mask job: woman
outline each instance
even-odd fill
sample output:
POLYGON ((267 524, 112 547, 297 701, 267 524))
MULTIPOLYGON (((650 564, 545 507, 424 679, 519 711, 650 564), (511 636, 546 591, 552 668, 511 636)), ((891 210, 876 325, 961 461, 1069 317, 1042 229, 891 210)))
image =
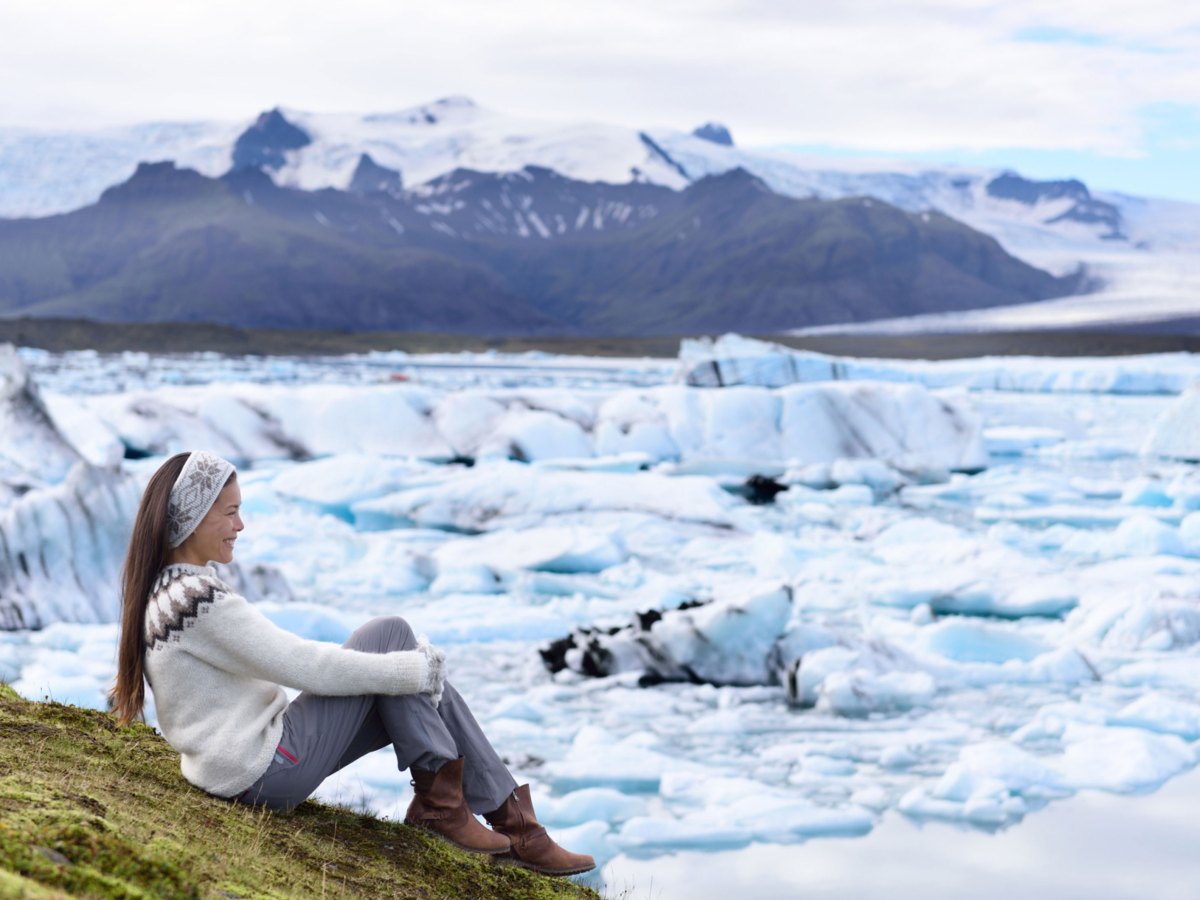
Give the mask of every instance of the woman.
POLYGON ((180 752, 183 777, 203 791, 238 802, 288 811, 308 797, 327 776, 365 754, 391 744, 400 770, 409 769, 415 794, 404 821, 429 830, 463 849, 500 856, 542 873, 566 876, 595 868, 592 857, 558 848, 535 818, 527 785, 517 786, 456 690, 445 679, 444 655, 398 617, 375 619, 356 631, 343 646, 302 639, 277 627, 222 581, 208 562, 231 563, 241 522, 241 493, 233 465, 205 451, 173 455, 152 476, 140 502, 123 571, 123 613, 116 682, 109 700, 122 725, 142 714, 145 680, 154 692, 159 727, 169 743, 180 752), (281 684, 303 691, 290 704, 281 684), (471 812, 482 813, 493 829, 482 825, 471 812))

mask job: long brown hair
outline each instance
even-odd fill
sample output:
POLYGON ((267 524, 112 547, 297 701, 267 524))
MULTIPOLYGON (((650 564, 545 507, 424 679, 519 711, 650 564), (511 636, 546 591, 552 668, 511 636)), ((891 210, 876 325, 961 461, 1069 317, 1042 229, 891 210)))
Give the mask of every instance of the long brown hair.
POLYGON ((109 696, 109 706, 122 726, 141 716, 145 698, 144 675, 144 618, 154 580, 167 563, 170 551, 167 539, 167 512, 171 491, 191 453, 185 452, 173 456, 163 463, 150 479, 144 492, 137 512, 122 572, 122 613, 116 679, 109 696))

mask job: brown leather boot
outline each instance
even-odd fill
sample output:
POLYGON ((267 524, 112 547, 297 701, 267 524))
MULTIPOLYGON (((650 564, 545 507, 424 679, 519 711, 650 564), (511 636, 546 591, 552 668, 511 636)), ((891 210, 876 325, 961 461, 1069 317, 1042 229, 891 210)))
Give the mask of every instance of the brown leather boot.
POLYGON ((496 811, 484 814, 487 820, 497 832, 508 837, 512 845, 509 856, 516 864, 543 874, 565 876, 589 871, 595 868, 594 858, 589 855, 569 852, 558 846, 549 836, 543 826, 538 823, 531 803, 529 785, 525 784, 517 788, 496 811))
POLYGON ((412 767, 411 771, 415 795, 407 810, 404 823, 431 831, 453 845, 468 851, 492 854, 504 853, 511 848, 508 838, 487 828, 474 817, 464 799, 462 789, 463 757, 444 764, 437 772, 412 767))

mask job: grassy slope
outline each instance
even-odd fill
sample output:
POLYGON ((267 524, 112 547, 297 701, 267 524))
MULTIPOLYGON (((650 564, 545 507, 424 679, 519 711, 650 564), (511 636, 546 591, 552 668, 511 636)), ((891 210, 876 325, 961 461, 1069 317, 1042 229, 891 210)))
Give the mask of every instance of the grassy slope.
POLYGON ((416 829, 308 801, 288 816, 232 805, 191 788, 180 776, 177 754, 147 726, 118 727, 108 714, 59 704, 28 702, 0 684, 0 897, 275 897, 344 896, 434 898, 517 898, 596 897, 595 893, 565 880, 542 877, 456 850, 416 829))

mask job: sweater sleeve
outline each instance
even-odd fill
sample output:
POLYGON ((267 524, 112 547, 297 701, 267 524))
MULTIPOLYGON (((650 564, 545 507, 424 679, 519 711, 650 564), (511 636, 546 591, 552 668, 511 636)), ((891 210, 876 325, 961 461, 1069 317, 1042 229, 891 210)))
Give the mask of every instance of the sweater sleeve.
POLYGON ((382 654, 358 651, 326 642, 304 639, 275 625, 240 595, 223 590, 215 599, 210 610, 194 624, 204 632, 204 641, 190 642, 189 652, 217 667, 234 673, 273 682, 304 691, 327 696, 342 696, 366 694, 417 694, 427 679, 427 661, 420 651, 396 651, 382 654))

